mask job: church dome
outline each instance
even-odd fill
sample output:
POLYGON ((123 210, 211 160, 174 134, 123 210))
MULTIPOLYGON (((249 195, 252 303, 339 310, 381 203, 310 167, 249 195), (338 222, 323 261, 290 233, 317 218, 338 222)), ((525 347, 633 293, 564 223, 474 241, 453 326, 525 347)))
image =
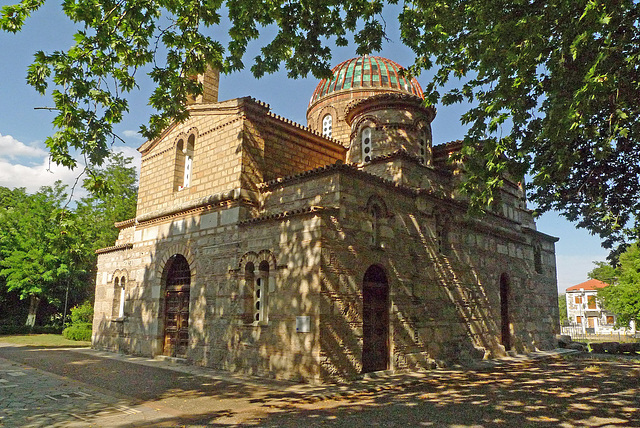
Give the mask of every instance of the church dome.
POLYGON ((365 56, 350 59, 341 63, 332 69, 333 77, 321 80, 311 97, 310 106, 325 97, 339 91, 370 90, 396 91, 411 94, 424 99, 421 87, 415 78, 409 79, 401 74, 402 67, 395 62, 382 57, 365 55, 365 56))

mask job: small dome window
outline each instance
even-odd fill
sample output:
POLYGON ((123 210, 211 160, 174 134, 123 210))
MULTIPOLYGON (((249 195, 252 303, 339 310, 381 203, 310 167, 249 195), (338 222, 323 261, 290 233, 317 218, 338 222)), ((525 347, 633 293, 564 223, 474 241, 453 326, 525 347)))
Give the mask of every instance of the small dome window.
POLYGON ((370 162, 371 158, 372 158, 371 154, 372 148, 371 139, 372 131, 370 127, 367 127, 362 130, 361 135, 362 156, 363 162, 370 162))
POLYGON ((332 115, 328 114, 324 116, 322 123, 322 135, 327 138, 332 138, 332 115))

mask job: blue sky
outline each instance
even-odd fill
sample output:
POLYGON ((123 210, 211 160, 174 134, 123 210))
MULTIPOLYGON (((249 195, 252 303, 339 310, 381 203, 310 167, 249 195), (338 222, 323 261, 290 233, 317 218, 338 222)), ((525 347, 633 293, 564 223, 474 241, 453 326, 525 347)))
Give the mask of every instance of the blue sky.
MULTIPOLYGON (((44 7, 30 18, 22 32, 15 35, 0 32, 0 187, 25 187, 30 191, 36 191, 40 186, 51 184, 58 179, 71 185, 80 172, 51 165, 48 161, 44 140, 54 132, 51 123, 54 113, 36 108, 52 106, 51 99, 40 95, 25 82, 26 70, 37 50, 48 52, 71 47, 74 26, 59 10, 59 2, 47 2, 44 7)), ((257 80, 247 71, 221 77, 219 99, 223 100, 246 96, 251 96, 269 104, 273 112, 302 124, 306 124, 306 108, 318 81, 312 77, 296 80, 288 79, 284 71, 257 80)), ((539 231, 561 238, 556 245, 558 280, 558 288, 561 292, 568 287, 585 281, 594 261, 604 261, 608 252, 601 248, 599 239, 576 227, 554 213, 547 213, 537 221, 539 231)), ((130 113, 116 129, 127 144, 114 146, 114 150, 121 151, 139 161, 137 149, 144 141, 137 133, 139 126, 146 121, 151 111, 147 105, 147 100, 152 88, 151 83, 147 81, 141 84, 140 91, 133 93, 130 102, 130 113)), ((461 138, 465 132, 458 119, 464 110, 461 106, 445 107, 439 106, 437 115, 432 125, 434 145, 461 138)), ((405 65, 413 62, 412 52, 401 44, 397 28, 393 27, 394 19, 392 15, 386 20, 389 40, 378 54, 405 65)), ((355 47, 337 48, 332 55, 334 65, 355 56, 355 47)), ((249 48, 244 64, 249 68, 252 57, 257 56, 257 43, 249 48)), ((419 82, 424 86, 429 76, 418 77, 419 82)), ((226 35, 220 30, 220 40, 225 40, 226 35)), ((0 5, 13 4, 1 0, 0 5)))

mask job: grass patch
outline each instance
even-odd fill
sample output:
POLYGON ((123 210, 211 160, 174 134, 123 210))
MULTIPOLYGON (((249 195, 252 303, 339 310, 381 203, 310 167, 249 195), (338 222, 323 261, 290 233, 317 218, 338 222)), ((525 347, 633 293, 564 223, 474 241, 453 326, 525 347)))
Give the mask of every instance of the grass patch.
POLYGON ((24 346, 45 347, 89 347, 92 343, 88 341, 79 341, 69 340, 58 334, 31 334, 29 335, 18 335, 0 336, 0 343, 5 343, 24 346))

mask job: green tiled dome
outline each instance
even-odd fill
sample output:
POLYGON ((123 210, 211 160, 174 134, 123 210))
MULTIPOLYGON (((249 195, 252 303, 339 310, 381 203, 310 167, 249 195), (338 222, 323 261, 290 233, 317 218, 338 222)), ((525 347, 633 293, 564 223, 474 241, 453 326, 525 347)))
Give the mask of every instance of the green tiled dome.
POLYGON ((366 90, 370 88, 380 88, 412 94, 424 98, 421 87, 415 78, 410 80, 400 74, 401 66, 388 59, 376 56, 363 56, 344 61, 332 69, 333 74, 332 78, 322 80, 316 88, 310 101, 310 105, 327 95, 341 90, 366 90))

